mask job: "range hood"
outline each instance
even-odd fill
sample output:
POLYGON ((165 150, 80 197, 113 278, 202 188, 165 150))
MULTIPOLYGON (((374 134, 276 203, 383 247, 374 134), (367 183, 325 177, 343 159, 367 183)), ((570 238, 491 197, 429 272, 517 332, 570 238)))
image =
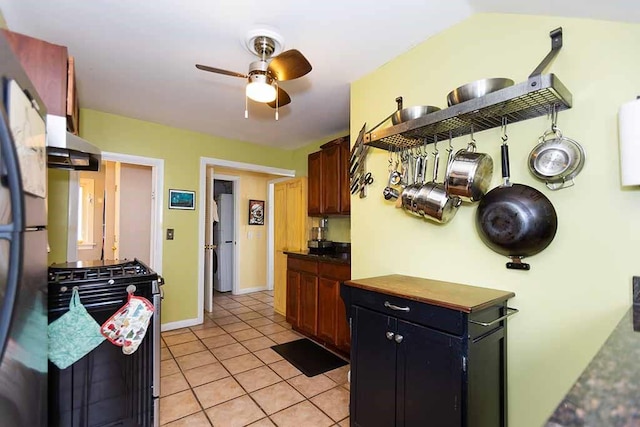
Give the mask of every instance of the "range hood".
POLYGON ((86 171, 99 171, 101 160, 101 151, 96 147, 85 140, 67 131, 67 126, 66 117, 51 115, 47 115, 47 167, 52 168, 86 171))

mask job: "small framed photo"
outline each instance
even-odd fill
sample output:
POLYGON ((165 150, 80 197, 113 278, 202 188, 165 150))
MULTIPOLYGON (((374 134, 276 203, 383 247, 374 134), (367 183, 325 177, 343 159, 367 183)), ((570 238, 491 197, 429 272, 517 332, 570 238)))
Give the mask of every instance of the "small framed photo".
POLYGON ((195 191, 169 189, 169 209, 195 210, 195 191))
POLYGON ((264 225, 264 201, 258 200, 249 200, 249 225, 264 225))

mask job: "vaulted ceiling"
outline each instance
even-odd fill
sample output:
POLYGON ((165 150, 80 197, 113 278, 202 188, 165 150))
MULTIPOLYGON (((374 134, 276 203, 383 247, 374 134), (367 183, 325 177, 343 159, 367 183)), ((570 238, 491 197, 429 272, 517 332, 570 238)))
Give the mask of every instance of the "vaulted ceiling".
POLYGON ((506 0, 402 0, 382 2, 350 0, 298 1, 288 0, 258 1, 191 0, 187 1, 157 0, 118 1, 110 0, 0 0, 0 9, 10 30, 66 46, 75 58, 80 105, 88 108, 232 139, 285 148, 295 148, 348 129, 349 119, 349 84, 435 34, 479 12, 490 12, 553 15, 640 22, 640 6, 636 0, 611 0, 604 2, 577 0, 541 0, 534 2, 506 0), (194 67, 196 63, 246 74, 250 63, 257 59, 244 45, 249 31, 264 28, 276 31, 284 40, 284 50, 298 49, 314 67, 308 75, 280 84, 291 95, 292 103, 279 109, 279 120, 275 121, 273 108, 248 100, 249 119, 245 119, 245 79, 200 71, 194 67))

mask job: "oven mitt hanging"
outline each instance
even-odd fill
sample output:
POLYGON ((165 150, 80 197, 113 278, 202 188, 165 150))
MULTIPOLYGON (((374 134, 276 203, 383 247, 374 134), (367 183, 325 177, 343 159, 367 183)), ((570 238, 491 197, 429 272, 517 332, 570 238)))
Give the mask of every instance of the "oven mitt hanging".
POLYGON ((135 352, 145 336, 151 317, 154 312, 154 307, 146 298, 132 295, 134 294, 129 292, 128 302, 109 318, 102 326, 100 330, 103 335, 111 342, 116 345, 121 346, 124 354, 131 354, 135 352))
POLYGON ((78 290, 74 287, 69 306, 69 311, 48 325, 48 357, 58 368, 64 369, 71 365, 86 355, 103 342, 105 338, 100 332, 100 326, 88 312, 85 307, 81 304, 78 290))

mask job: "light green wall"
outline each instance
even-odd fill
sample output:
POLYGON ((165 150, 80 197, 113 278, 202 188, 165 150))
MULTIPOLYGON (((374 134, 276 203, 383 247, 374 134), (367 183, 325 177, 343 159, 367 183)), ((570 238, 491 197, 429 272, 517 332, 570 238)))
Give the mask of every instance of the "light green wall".
MULTIPOLYGON (((199 177, 200 157, 208 157, 289 169, 292 162, 292 152, 243 142, 224 139, 83 108, 81 112, 81 128, 83 137, 105 151, 164 159, 164 183, 165 201, 170 188, 199 190, 199 177)), ((165 207, 163 214, 163 229, 175 228, 175 239, 171 241, 164 240, 162 273, 166 283, 162 317, 163 323, 197 318, 198 249, 198 211, 170 210, 165 207)))
MULTIPOLYGON (((395 109, 394 98, 402 94, 406 106, 430 104, 445 108, 448 91, 468 82, 487 77, 509 77, 518 82, 524 81, 550 49, 549 31, 562 25, 564 32, 564 46, 548 71, 557 75, 573 94, 574 108, 560 113, 558 124, 565 135, 580 142, 587 152, 587 162, 574 187, 552 193, 528 173, 525 159, 549 123, 545 116, 508 126, 513 181, 531 185, 549 197, 557 210, 559 226, 555 240, 546 250, 529 259, 531 272, 506 270, 506 258, 488 249, 480 240, 474 226, 475 206, 463 205, 452 222, 442 227, 405 213, 380 196, 386 180, 377 179, 366 199, 352 198, 352 277, 357 278, 396 273, 514 291, 517 296, 508 303, 521 311, 508 321, 508 381, 509 425, 523 427, 542 425, 630 305, 632 275, 640 273, 638 261, 640 194, 637 188, 620 188, 617 128, 618 106, 640 94, 640 54, 640 25, 561 18, 490 14, 475 15, 414 48, 351 85, 351 135, 357 132, 364 122, 376 123, 395 109)), ((479 150, 490 153, 496 164, 493 185, 500 183, 499 156, 500 136, 498 128, 475 134, 479 150)), ((387 152, 373 148, 368 162, 376 178, 387 173, 387 152)), ((457 150, 467 143, 468 136, 453 141, 457 150)))
POLYGON ((69 172, 58 169, 48 169, 48 191, 47 202, 48 224, 48 241, 50 249, 48 257, 48 264, 66 262, 67 258, 68 213, 69 191, 69 172))
MULTIPOLYGON (((166 195, 169 188, 198 190, 200 157, 208 157, 295 170, 297 176, 307 175, 307 154, 317 150, 320 145, 345 133, 322 139, 297 150, 283 150, 196 133, 88 109, 81 109, 81 135, 104 151, 165 159, 164 191, 166 195)), ((162 272, 166 282, 166 297, 163 307, 162 319, 164 323, 197 318, 198 246, 198 211, 169 210, 165 207, 163 214, 163 229, 174 228, 176 238, 171 241, 164 241, 162 272)), ((66 260, 68 193, 68 172, 57 170, 49 170, 49 238, 52 251, 49 257, 50 262, 62 262, 66 260)), ((350 240, 348 218, 340 218, 333 221, 335 240, 346 241, 350 240)))

